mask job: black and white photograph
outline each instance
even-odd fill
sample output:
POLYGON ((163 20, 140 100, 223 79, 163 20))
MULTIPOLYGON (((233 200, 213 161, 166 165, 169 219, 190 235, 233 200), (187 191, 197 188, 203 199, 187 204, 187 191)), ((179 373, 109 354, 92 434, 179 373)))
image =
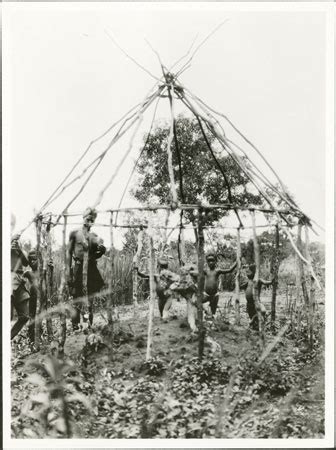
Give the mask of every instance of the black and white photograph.
POLYGON ((334 114, 334 5, 326 3, 238 3, 212 2, 38 3, 12 2, 3 4, 3 364, 4 448, 229 447, 251 448, 270 447, 332 448, 334 433, 334 260, 334 114))

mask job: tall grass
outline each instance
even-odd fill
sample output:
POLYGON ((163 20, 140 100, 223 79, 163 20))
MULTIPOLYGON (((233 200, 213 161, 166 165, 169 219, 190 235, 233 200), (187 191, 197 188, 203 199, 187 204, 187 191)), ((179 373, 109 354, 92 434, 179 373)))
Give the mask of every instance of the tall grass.
MULTIPOLYGON (((112 255, 113 259, 113 268, 112 268, 110 252, 109 255, 105 255, 98 261, 98 267, 107 287, 109 285, 109 281, 112 280, 112 301, 114 306, 127 305, 132 304, 132 291, 133 287, 132 282, 132 274, 133 254, 121 252, 114 250, 112 255)), ((138 296, 140 302, 148 296, 148 284, 147 280, 139 279, 139 287, 138 296)))

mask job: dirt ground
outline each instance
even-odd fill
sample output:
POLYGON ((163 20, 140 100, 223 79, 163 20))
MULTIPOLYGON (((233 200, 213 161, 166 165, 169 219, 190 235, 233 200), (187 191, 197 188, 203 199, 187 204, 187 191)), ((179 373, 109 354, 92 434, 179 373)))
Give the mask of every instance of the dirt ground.
MULTIPOLYGON (((106 328, 106 320, 104 311, 96 312, 92 331, 84 329, 79 332, 72 332, 69 320, 65 352, 67 358, 79 365, 85 357, 85 370, 94 375, 96 385, 109 371, 120 375, 126 383, 134 383, 141 374, 141 367, 146 357, 148 304, 144 302, 135 312, 132 306, 119 307, 119 320, 114 327, 114 346, 108 345, 108 338, 105 334, 106 328), (96 350, 85 353, 87 340, 92 338, 92 332, 98 338, 96 350), (133 374, 128 380, 128 373, 133 374)), ((232 302, 232 293, 221 294, 218 311, 214 323, 208 322, 208 335, 216 345, 206 344, 204 355, 224 361, 231 366, 237 364, 239 355, 250 353, 258 343, 255 333, 249 330, 245 302, 242 294, 241 301, 241 325, 234 324, 234 306, 232 302)), ((187 324, 185 301, 174 301, 168 322, 162 322, 156 306, 153 328, 152 357, 158 357, 168 366, 182 357, 192 358, 198 355, 198 339, 192 336, 187 324)), ((29 431, 22 432, 23 425, 22 412, 30 397, 38 389, 27 382, 27 377, 34 372, 34 364, 38 361, 42 362, 51 352, 47 345, 38 353, 29 353, 24 333, 23 338, 12 346, 12 427, 14 437, 29 437, 29 431)), ((294 403, 301 417, 309 417, 309 421, 314 437, 323 437, 324 405, 324 358, 322 354, 314 363, 305 365, 302 375, 302 385, 296 394, 289 394, 298 396, 294 403)), ((277 399, 271 404, 261 398, 254 406, 253 417, 258 416, 261 421, 271 420, 272 413, 275 417, 288 399, 277 399)), ((251 428, 248 418, 252 413, 247 411, 245 422, 243 415, 239 429, 239 437, 259 437, 251 428)), ((299 352, 294 341, 287 339, 278 345, 284 347, 289 354, 299 352)), ((285 315, 285 298, 281 296, 278 300, 278 316, 285 315)), ((270 306, 269 296, 266 291, 261 299, 266 307, 269 318, 270 306)), ((274 340, 274 335, 266 332, 266 345, 274 340)), ((87 438, 94 437, 91 430, 87 438)), ((85 433, 82 427, 80 437, 85 433)), ((289 401, 293 406, 293 397, 289 401)))

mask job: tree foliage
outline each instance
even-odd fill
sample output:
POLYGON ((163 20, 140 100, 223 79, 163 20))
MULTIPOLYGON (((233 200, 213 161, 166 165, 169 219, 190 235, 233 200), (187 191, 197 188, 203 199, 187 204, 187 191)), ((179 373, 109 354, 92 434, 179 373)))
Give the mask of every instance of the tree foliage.
MULTIPOLYGON (((173 167, 178 199, 185 203, 194 204, 200 201, 212 204, 229 202, 229 198, 227 184, 212 155, 199 127, 197 120, 179 116, 176 121, 176 133, 178 144, 177 148, 173 140, 172 147, 173 167), (182 175, 179 170, 179 154, 181 163, 182 175), (182 184, 183 188, 181 193, 180 174, 182 178, 182 184)), ((147 145, 138 163, 137 169, 138 177, 137 183, 132 192, 135 198, 143 203, 152 202, 166 203, 171 199, 170 184, 167 157, 167 144, 170 128, 169 124, 165 123, 162 125, 158 125, 150 135, 145 137, 147 145)), ((246 176, 230 156, 225 156, 216 145, 215 139, 213 135, 206 133, 209 142, 219 163, 226 174, 226 178, 230 186, 233 202, 238 205, 259 205, 263 203, 258 192, 254 193, 246 176)), ((222 210, 214 211, 207 215, 207 223, 212 223, 228 213, 222 210)), ((185 212, 185 216, 192 221, 193 217, 191 212, 185 212)))

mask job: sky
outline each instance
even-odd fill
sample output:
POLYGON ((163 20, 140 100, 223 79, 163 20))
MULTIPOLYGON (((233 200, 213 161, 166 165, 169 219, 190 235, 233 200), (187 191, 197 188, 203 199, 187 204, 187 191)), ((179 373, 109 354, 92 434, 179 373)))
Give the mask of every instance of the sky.
MULTIPOLYGON (((237 11, 227 5, 173 4, 168 8, 163 4, 71 4, 21 4, 5 11, 5 109, 6 118, 5 147, 9 154, 10 205, 17 219, 17 230, 26 225, 90 143, 133 106, 142 100, 155 83, 154 79, 125 56, 108 37, 106 29, 129 54, 156 76, 161 75, 158 59, 145 40, 158 50, 164 63, 169 66, 184 54, 197 35, 196 45, 221 22, 228 20, 195 54, 190 68, 181 76, 180 81, 209 105, 227 115, 260 150, 279 175, 304 211, 321 225, 325 226, 326 70, 325 20, 324 12, 254 11, 237 11)), ((84 192, 70 209, 80 212, 97 198, 99 191, 111 176, 129 144, 130 134, 110 151, 84 192)), ((144 117, 130 154, 101 202, 100 209, 116 207, 136 158, 145 132, 150 128, 154 105, 144 117)), ((76 190, 69 190, 49 208, 54 212, 60 212, 76 190)), ((108 141, 108 136, 91 149, 86 162, 99 153, 108 141)), ((156 115, 160 119, 169 118, 168 104, 161 101, 156 115)), ((123 202, 123 206, 134 205, 135 201, 128 195, 123 202)), ((31 227, 24 235, 28 238, 35 238, 31 227)), ((96 222, 109 222, 102 216, 96 222)), ((183 112, 183 108, 177 104, 177 112, 183 112)))

